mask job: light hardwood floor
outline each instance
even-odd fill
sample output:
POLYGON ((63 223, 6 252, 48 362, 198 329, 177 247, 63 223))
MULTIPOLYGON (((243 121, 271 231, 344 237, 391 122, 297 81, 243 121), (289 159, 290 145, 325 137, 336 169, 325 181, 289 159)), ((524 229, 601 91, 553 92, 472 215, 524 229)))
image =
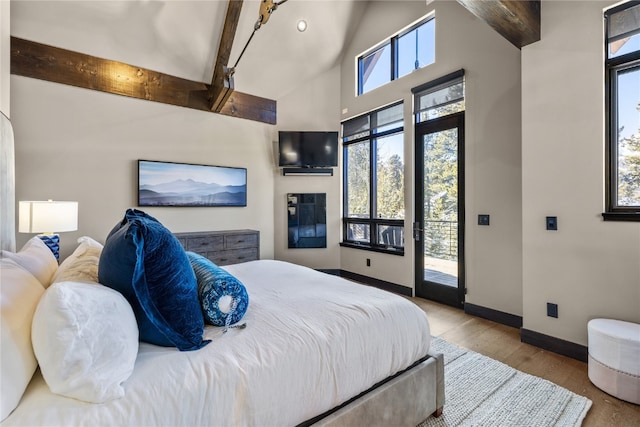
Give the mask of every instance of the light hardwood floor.
POLYGON ((419 298, 409 298, 426 312, 430 321, 431 333, 459 346, 469 349, 507 364, 519 370, 548 380, 590 399, 593 403, 583 423, 583 427, 640 427, 640 406, 619 400, 605 393, 593 385, 588 378, 586 363, 532 346, 521 342, 518 329, 466 314, 462 310, 419 298))

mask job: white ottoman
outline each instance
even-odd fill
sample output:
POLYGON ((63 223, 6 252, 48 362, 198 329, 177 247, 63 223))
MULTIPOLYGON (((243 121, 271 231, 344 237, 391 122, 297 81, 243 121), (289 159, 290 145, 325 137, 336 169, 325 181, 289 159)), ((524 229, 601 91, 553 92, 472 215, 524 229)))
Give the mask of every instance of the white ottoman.
POLYGON ((591 382, 603 391, 620 399, 640 405, 640 324, 610 319, 593 319, 588 322, 588 375, 591 382))

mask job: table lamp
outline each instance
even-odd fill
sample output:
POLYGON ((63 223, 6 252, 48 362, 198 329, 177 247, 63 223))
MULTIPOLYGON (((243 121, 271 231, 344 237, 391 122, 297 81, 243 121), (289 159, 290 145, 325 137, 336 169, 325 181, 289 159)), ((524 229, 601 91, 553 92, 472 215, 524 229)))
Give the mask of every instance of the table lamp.
POLYGON ((78 202, 72 201, 49 201, 19 201, 19 232, 26 233, 42 233, 37 236, 49 247, 57 259, 59 259, 59 235, 54 233, 73 231, 77 230, 78 218, 78 202))

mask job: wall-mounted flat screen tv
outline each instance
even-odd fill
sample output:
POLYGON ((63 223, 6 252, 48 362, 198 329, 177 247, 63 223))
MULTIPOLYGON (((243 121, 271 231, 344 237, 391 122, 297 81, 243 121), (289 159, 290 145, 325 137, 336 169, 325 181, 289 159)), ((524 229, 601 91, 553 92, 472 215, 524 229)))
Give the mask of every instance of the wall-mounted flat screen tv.
POLYGON ((284 167, 333 167, 338 165, 338 131, 279 131, 279 166, 284 167))
POLYGON ((189 206, 198 207, 221 206, 247 206, 247 172, 246 168, 227 167, 210 165, 178 163, 144 160, 138 160, 138 206, 189 206))

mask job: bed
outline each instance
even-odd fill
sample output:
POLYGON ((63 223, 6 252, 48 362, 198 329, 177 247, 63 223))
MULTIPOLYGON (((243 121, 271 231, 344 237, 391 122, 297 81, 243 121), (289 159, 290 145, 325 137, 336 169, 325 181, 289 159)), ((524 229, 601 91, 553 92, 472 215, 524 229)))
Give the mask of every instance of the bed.
MULTIPOLYGON (((229 328, 206 325, 203 339, 212 341, 198 350, 186 351, 140 342, 128 377, 118 383, 124 395, 99 403, 90 403, 53 392, 42 374, 45 369, 36 369, 17 405, 2 422, 1 426, 99 426, 199 426, 398 425, 414 426, 430 416, 440 414, 444 403, 442 355, 430 354, 430 331, 426 313, 404 297, 297 265, 273 260, 259 260, 223 267, 226 271, 243 283, 250 297, 250 304, 242 320, 245 328, 229 328)), ((3 279, 17 275, 10 255, 2 258, 3 279)), ((20 312, 23 317, 39 308, 37 300, 20 312)), ((3 324, 9 310, 3 282, 3 324)), ((2 378, 2 399, 6 401, 7 378, 2 378)), ((3 327, 3 374, 5 370, 5 340, 3 327)))

